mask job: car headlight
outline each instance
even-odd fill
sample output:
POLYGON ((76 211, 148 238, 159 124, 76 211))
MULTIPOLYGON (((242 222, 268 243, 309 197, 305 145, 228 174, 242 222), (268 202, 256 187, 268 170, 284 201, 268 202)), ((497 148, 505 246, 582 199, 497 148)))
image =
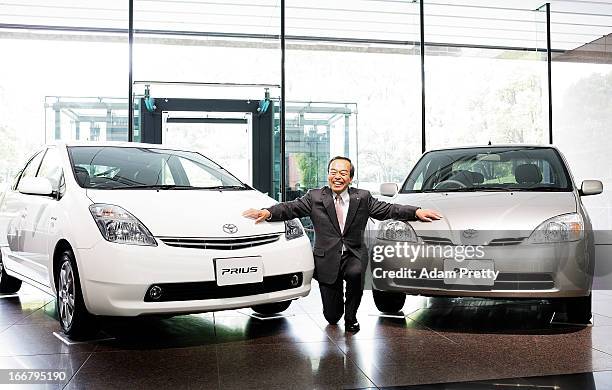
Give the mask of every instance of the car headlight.
POLYGON ((298 238, 304 235, 304 231, 299 220, 300 219, 295 219, 291 220, 285 221, 285 235, 287 240, 298 238))
POLYGON ((584 236, 584 223, 582 217, 576 213, 562 215, 546 220, 535 229, 530 236, 529 241, 531 243, 544 243, 567 242, 576 241, 582 239, 584 236))
POLYGON ((418 242, 418 237, 412 227, 408 223, 400 221, 394 220, 388 220, 381 223, 378 230, 377 237, 379 239, 394 241, 413 242, 418 242))
POLYGON ((157 246, 156 242, 149 230, 134 216, 122 208, 118 206, 106 204, 92 204, 89 209, 102 235, 107 241, 116 243, 147 246, 157 246))

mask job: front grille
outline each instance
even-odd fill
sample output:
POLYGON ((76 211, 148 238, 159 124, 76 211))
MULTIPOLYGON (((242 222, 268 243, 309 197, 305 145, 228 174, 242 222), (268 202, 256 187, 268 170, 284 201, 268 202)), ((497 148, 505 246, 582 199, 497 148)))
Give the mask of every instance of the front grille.
POLYGON ((144 298, 144 302, 157 302, 180 301, 230 298, 254 295, 268 293, 296 288, 300 287, 303 282, 303 275, 300 271, 299 273, 286 274, 264 277, 262 283, 253 283, 233 285, 218 286, 216 281, 176 283, 164 283, 151 285, 147 291, 144 298), (150 297, 150 291, 153 286, 159 287, 161 291, 158 299, 154 299, 150 297))
POLYGON ((465 285, 457 284, 445 284, 443 279, 435 278, 425 278, 397 279, 398 284, 406 287, 421 288, 433 288, 453 290, 487 291, 498 290, 548 290, 554 288, 554 280, 552 274, 548 273, 500 273, 492 286, 465 285))
POLYGON ((169 237, 158 237, 165 245, 175 247, 201 249, 230 250, 240 249, 268 244, 279 240, 281 233, 275 233, 275 234, 230 238, 191 238, 169 237))
MULTIPOLYGON (((515 245, 519 244, 524 241, 527 237, 511 237, 509 238, 497 238, 490 241, 486 246, 504 246, 515 245)), ((443 237, 425 236, 420 236, 424 243, 431 245, 454 245, 451 239, 443 237)))

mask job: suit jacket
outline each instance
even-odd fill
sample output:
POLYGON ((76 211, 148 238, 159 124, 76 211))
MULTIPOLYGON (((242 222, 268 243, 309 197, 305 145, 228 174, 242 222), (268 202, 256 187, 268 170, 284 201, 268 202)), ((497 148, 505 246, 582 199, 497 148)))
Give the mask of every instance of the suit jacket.
POLYGON ((270 221, 280 221, 309 216, 312 221, 315 232, 315 241, 313 251, 315 263, 315 278, 320 282, 330 284, 336 281, 340 267, 342 250, 343 246, 360 260, 367 263, 367 255, 363 238, 363 234, 369 217, 380 220, 392 219, 399 220, 416 220, 415 213, 418 207, 404 205, 392 204, 375 199, 369 191, 355 188, 348 188, 350 200, 344 231, 340 231, 334 204, 333 191, 326 186, 320 189, 309 190, 305 195, 295 200, 276 204, 268 208, 271 214, 270 221))

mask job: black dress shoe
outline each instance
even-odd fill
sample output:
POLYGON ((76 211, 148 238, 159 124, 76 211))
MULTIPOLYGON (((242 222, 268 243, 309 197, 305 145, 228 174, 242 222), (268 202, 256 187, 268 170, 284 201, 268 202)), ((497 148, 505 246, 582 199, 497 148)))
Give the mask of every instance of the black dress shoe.
POLYGON ((360 326, 358 322, 356 320, 355 322, 349 323, 345 323, 345 332, 351 332, 355 333, 359 331, 360 330, 360 326))

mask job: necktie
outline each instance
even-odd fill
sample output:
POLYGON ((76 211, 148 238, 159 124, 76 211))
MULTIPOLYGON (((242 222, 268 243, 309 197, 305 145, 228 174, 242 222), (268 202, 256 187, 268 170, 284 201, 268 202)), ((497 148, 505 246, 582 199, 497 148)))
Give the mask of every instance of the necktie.
POLYGON ((343 202, 341 196, 336 194, 335 199, 335 209, 340 229, 341 233, 342 232, 344 228, 344 224, 343 219, 344 219, 342 206, 343 202))

